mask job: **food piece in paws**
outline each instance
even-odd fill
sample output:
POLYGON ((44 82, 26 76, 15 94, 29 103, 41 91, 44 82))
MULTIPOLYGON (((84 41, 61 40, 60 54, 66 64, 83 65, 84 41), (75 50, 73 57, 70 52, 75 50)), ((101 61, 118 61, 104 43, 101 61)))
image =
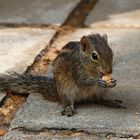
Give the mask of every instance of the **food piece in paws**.
POLYGON ((107 84, 110 84, 111 82, 112 76, 109 74, 104 76, 103 75, 102 80, 103 80, 107 82, 107 84))

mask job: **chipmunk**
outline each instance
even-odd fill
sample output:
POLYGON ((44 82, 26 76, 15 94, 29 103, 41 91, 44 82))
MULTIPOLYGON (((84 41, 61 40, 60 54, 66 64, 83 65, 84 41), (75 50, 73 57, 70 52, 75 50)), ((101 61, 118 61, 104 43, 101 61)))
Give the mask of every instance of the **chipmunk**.
POLYGON ((101 78, 108 74, 112 74, 112 68, 113 54, 112 50, 109 46, 107 40, 107 35, 105 34, 102 35, 98 34, 90 34, 82 37, 80 41, 70 42, 63 47, 60 53, 55 59, 52 64, 52 77, 48 77, 47 75, 34 75, 23 73, 25 74, 19 74, 15 73, 10 75, 4 74, 0 74, 0 90, 9 90, 18 93, 36 93, 38 92, 44 95, 48 95, 53 96, 58 95, 61 101, 63 106, 62 115, 71 116, 76 112, 74 107, 75 103, 85 100, 93 100, 101 104, 114 107, 123 108, 122 102, 118 100, 109 99, 105 99, 105 95, 108 93, 108 89, 116 86, 116 80, 112 78, 109 84, 101 78))

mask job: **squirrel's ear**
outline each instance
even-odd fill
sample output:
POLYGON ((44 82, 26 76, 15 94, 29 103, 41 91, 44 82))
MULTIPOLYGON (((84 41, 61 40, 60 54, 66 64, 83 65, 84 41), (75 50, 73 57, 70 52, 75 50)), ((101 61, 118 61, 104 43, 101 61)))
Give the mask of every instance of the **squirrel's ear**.
POLYGON ((105 41, 108 42, 108 38, 107 34, 103 34, 102 36, 105 41))
POLYGON ((80 41, 81 43, 81 50, 85 52, 86 50, 86 46, 87 48, 86 44, 87 40, 86 42, 86 36, 83 36, 80 41))

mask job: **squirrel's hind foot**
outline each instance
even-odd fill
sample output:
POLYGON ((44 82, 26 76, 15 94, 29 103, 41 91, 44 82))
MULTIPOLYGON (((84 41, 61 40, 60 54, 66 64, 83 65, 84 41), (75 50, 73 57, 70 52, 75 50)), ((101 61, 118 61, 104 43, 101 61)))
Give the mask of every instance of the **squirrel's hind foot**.
POLYGON ((72 106, 68 106, 70 105, 66 106, 65 107, 61 113, 64 117, 65 116, 69 117, 74 115, 74 107, 72 106))
POLYGON ((99 103, 105 106, 116 108, 122 108, 127 109, 125 105, 123 105, 121 100, 105 99, 104 99, 99 103))

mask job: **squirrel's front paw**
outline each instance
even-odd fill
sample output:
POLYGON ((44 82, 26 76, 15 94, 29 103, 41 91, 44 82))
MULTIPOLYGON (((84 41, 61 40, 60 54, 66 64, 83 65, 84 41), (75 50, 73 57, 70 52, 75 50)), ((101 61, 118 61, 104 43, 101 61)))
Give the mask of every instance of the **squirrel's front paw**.
POLYGON ((111 78, 111 81, 108 83, 100 78, 98 81, 98 85, 104 88, 111 88, 115 87, 117 83, 115 79, 111 78))
POLYGON ((100 78, 99 77, 98 84, 99 86, 105 88, 107 87, 107 82, 103 80, 100 78))
POLYGON ((107 85, 107 87, 112 88, 116 86, 117 82, 115 79, 111 78, 111 82, 107 85))

